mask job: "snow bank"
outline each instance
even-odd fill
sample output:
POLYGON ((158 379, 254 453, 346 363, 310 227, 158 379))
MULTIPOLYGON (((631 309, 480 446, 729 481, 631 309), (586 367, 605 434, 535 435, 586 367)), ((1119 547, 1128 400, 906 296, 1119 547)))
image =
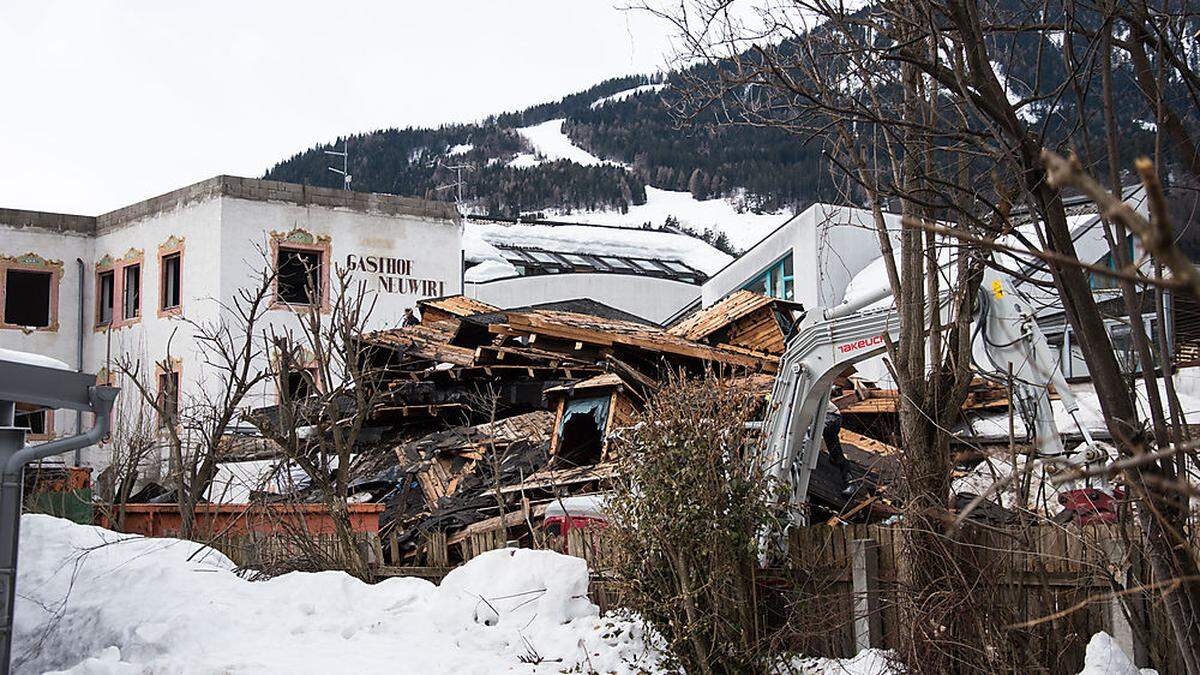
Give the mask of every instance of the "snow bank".
POLYGON ((41 515, 25 515, 23 519, 14 654, 17 672, 122 673, 173 672, 183 673, 378 672, 415 673, 554 673, 571 670, 628 673, 658 670, 657 652, 648 646, 639 622, 612 615, 601 617, 586 596, 588 573, 583 560, 547 551, 499 550, 486 553, 448 575, 440 587, 418 578, 394 578, 371 586, 340 572, 294 573, 255 583, 237 576, 229 559, 210 550, 189 560, 198 545, 174 539, 144 539, 41 515))
POLYGON ((1078 675, 1157 675, 1157 671, 1149 668, 1140 669, 1136 667, 1131 658, 1119 647, 1111 636, 1105 632, 1098 632, 1092 636, 1086 649, 1084 666, 1078 675))
POLYGON ((0 360, 23 364, 65 370, 72 370, 67 364, 57 359, 43 355, 4 348, 0 348, 0 360))

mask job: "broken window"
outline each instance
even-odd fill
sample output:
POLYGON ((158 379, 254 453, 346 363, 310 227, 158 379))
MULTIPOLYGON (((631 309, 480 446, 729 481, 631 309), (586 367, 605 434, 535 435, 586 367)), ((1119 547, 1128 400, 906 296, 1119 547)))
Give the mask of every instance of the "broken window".
POLYGON ((53 275, 49 272, 7 269, 5 283, 4 323, 11 325, 41 328, 50 326, 52 310, 51 305, 53 275))
POLYGON ((111 271, 107 271, 98 274, 97 289, 98 296, 97 305, 97 325, 111 325, 113 317, 115 272, 111 271))
POLYGON ((122 317, 126 320, 136 319, 140 314, 140 285, 141 279, 140 264, 134 264, 123 267, 122 317))
POLYGON ((316 392, 317 372, 315 368, 305 368, 289 371, 286 376, 286 386, 287 400, 292 401, 301 400, 313 396, 316 392))
POLYGON ((609 413, 610 397, 604 396, 567 401, 557 431, 557 454, 563 461, 576 466, 595 464, 601 460, 605 430, 609 413))
POLYGON ((158 379, 157 405, 159 416, 159 427, 164 428, 176 423, 179 410, 179 371, 174 371, 160 373, 158 379))
POLYGON ((296 305, 316 305, 321 303, 322 254, 317 251, 279 247, 277 259, 277 300, 296 305))
POLYGON ((162 257, 161 262, 161 309, 167 310, 179 307, 181 299, 180 291, 181 269, 181 253, 173 253, 162 257))
POLYGON ((27 430, 27 434, 31 436, 44 436, 48 433, 49 423, 49 417, 47 409, 29 412, 17 412, 14 417, 14 426, 19 428, 23 427, 27 430))

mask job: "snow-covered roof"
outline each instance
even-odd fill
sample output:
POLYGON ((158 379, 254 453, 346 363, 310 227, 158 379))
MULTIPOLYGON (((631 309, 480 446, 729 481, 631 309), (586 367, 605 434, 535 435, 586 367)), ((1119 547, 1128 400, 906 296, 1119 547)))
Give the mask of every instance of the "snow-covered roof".
MULTIPOLYGON (((712 275, 731 261, 732 257, 699 238, 667 231, 609 227, 579 224, 515 223, 473 220, 466 223, 464 229, 464 249, 467 262, 480 263, 489 260, 501 262, 507 261, 500 248, 531 249, 566 254, 594 256, 611 256, 664 261, 677 261, 706 275, 712 275)), ((638 268, 627 271, 638 274, 638 268)))
POLYGON ((0 360, 23 364, 63 370, 72 370, 67 364, 57 359, 39 354, 32 353, 4 348, 0 348, 0 360))

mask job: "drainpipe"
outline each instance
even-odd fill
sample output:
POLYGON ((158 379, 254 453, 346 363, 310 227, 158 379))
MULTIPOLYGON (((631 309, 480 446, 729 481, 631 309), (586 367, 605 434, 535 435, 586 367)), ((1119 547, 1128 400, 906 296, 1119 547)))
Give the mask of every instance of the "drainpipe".
MULTIPOLYGON (((85 264, 82 258, 77 258, 77 266, 79 275, 78 284, 78 305, 77 348, 76 352, 77 360, 77 372, 84 372, 84 368, 85 312, 85 264)), ((83 411, 76 410, 75 431, 76 435, 83 435, 83 411)), ((74 450, 74 463, 76 467, 80 467, 82 447, 74 450)))

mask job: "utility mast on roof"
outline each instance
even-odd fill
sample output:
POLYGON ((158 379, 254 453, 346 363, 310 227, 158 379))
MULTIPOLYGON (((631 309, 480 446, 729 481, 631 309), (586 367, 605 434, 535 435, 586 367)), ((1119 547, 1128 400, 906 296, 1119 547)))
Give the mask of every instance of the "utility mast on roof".
POLYGON ((342 176, 344 189, 348 191, 351 189, 351 182, 352 178, 348 171, 348 138, 343 139, 343 146, 341 151, 333 150, 325 150, 323 154, 342 157, 342 168, 331 167, 327 167, 327 169, 342 176))
POLYGON ((452 183, 436 187, 438 191, 454 188, 456 197, 456 204, 461 207, 463 200, 463 195, 462 191, 464 183, 462 175, 463 171, 470 171, 474 170, 474 166, 467 164, 449 165, 441 164, 442 167, 456 172, 456 180, 452 183))

